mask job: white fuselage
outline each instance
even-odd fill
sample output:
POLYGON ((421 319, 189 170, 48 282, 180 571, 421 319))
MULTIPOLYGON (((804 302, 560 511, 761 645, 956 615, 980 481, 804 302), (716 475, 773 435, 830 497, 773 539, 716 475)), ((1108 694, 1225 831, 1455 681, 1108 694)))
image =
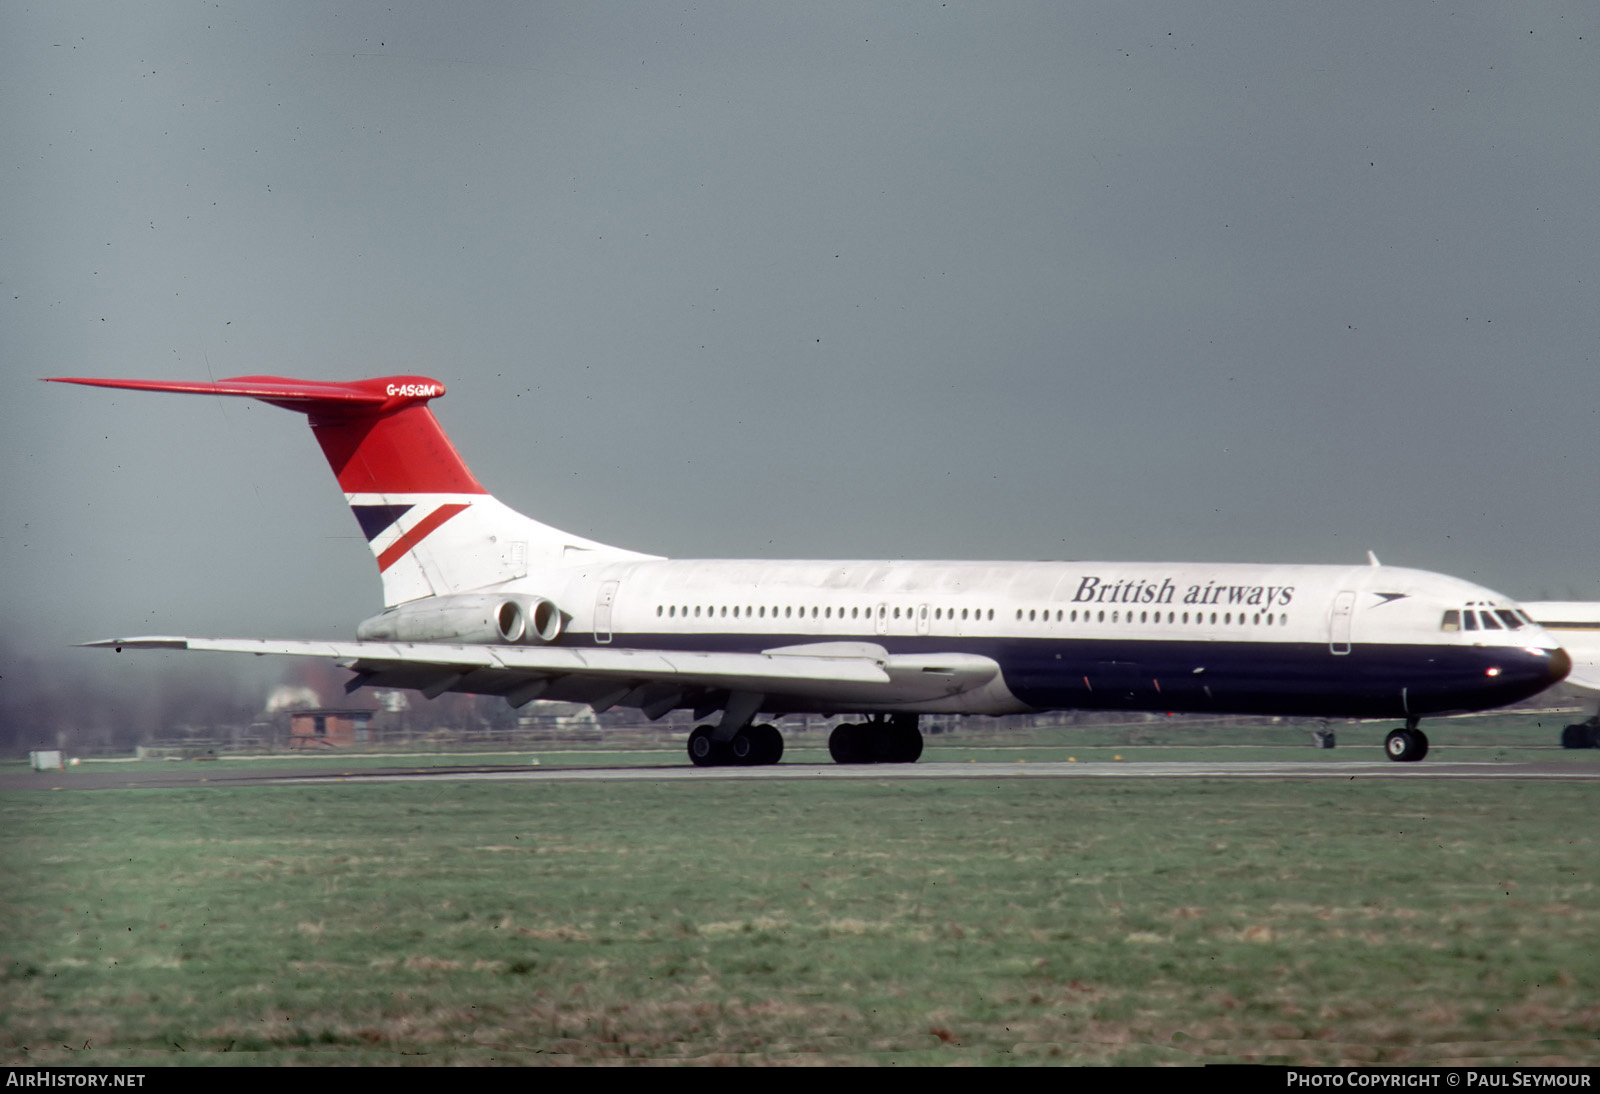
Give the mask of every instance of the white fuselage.
POLYGON ((1005 686, 908 707, 994 714, 1065 706, 1341 714, 1405 715, 1467 709, 1516 690, 1528 694, 1551 681, 1556 643, 1537 626, 1516 617, 1514 602, 1469 582, 1425 571, 1379 566, 1203 564, 1199 563, 676 560, 653 559, 537 571, 499 588, 549 597, 569 616, 562 645, 742 652, 860 642, 894 653, 959 651, 995 659, 1005 686), (1459 612, 1488 613, 1494 626, 1461 627, 1459 612))

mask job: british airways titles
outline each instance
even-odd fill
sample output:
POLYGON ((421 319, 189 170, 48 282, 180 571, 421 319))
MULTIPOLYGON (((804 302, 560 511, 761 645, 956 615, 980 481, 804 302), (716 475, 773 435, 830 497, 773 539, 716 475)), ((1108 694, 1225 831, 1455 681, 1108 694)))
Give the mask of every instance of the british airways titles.
MULTIPOLYGON (((1175 602, 1180 587, 1169 578, 1163 578, 1159 583, 1148 579, 1107 580, 1095 575, 1085 575, 1081 580, 1073 599, 1073 603, 1150 604, 1170 604, 1175 602)), ((1221 585, 1209 583, 1189 585, 1181 600, 1184 605, 1206 605, 1229 604, 1270 608, 1290 604, 1295 590, 1293 586, 1247 585, 1221 585)))

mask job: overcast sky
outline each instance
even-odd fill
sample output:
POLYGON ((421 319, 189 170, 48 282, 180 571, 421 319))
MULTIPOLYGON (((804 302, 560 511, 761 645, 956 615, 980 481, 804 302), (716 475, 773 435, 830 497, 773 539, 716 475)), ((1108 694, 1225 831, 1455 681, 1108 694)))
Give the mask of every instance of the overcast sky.
POLYGON ((481 481, 515 509, 601 541, 672 556, 1015 558, 1359 562, 1371 548, 1386 562, 1454 573, 1519 597, 1599 597, 1600 11, 1593 4, 415 3, 0 3, 1 246, 4 638, 37 651, 119 633, 344 636, 381 605, 375 566, 301 416, 241 401, 106 392, 37 383, 49 374, 201 379, 263 373, 329 379, 421 372, 451 389, 434 408, 481 481))

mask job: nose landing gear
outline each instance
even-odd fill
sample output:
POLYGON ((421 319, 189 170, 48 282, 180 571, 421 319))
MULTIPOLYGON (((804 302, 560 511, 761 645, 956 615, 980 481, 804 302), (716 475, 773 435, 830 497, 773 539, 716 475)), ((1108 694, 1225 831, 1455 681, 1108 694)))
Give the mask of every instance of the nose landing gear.
POLYGON ((1385 744, 1385 750, 1390 760, 1398 762, 1417 762, 1425 757, 1429 748, 1429 743, 1425 734, 1417 728, 1419 719, 1413 718, 1407 720, 1406 726, 1388 733, 1385 744))

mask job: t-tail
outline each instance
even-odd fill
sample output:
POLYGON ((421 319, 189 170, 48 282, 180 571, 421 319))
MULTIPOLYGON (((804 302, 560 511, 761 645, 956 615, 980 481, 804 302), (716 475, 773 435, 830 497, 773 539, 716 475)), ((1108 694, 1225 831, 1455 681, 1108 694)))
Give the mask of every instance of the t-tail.
POLYGON ((530 570, 652 557, 576 537, 515 512, 488 493, 472 474, 426 404, 445 393, 444 385, 427 377, 404 375, 345 382, 308 381, 269 376, 245 376, 213 382, 193 382, 59 377, 51 380, 109 388, 250 398, 305 414, 376 560, 386 606, 492 588, 528 575, 530 570))

